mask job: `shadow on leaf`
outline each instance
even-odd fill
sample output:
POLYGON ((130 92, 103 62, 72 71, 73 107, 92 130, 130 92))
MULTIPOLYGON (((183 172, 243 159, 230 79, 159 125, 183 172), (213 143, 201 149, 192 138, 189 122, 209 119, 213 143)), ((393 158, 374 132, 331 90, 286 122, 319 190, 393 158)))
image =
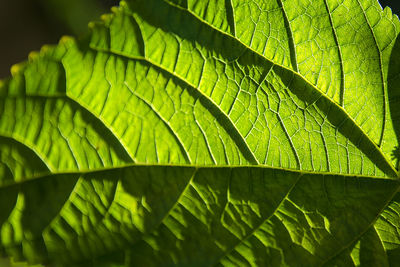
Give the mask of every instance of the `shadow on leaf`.
MULTIPOLYGON (((398 60, 400 57, 400 35, 398 35, 396 39, 395 44, 392 50, 389 67, 388 78, 388 92, 390 112, 394 130, 397 138, 397 143, 400 143, 400 82, 400 61, 398 60)), ((396 168, 399 169, 400 153, 400 147, 396 146, 391 155, 393 159, 397 160, 396 164, 396 168)))

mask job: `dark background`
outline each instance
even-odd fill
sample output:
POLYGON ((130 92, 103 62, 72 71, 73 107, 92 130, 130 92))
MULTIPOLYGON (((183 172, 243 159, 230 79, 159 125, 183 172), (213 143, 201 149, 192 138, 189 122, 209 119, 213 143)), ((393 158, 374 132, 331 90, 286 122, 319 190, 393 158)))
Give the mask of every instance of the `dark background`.
MULTIPOLYGON (((42 45, 47 44, 56 44, 62 35, 68 35, 81 36, 87 32, 87 25, 89 21, 98 19, 101 14, 108 13, 111 6, 118 4, 119 0, 0 0, 0 79, 8 76, 10 67, 14 64, 26 60, 30 51, 39 50, 42 45)), ((395 14, 400 14, 400 0, 385 1, 381 0, 380 2, 382 6, 390 6, 395 14)))

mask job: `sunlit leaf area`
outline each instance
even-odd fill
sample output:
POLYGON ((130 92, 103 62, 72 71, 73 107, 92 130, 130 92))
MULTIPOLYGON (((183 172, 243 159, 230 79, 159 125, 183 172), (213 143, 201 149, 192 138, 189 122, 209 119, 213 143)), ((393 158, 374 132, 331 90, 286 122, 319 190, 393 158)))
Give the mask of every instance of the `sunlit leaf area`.
POLYGON ((380 266, 385 267, 398 266, 400 259, 400 21, 395 11, 376 0, 225 0, 170 0, 80 1, 43 1, 39 9, 52 33, 45 38, 57 38, 57 42, 32 45, 29 55, 7 67, 0 84, 0 266, 36 267, 231 266, 380 266))

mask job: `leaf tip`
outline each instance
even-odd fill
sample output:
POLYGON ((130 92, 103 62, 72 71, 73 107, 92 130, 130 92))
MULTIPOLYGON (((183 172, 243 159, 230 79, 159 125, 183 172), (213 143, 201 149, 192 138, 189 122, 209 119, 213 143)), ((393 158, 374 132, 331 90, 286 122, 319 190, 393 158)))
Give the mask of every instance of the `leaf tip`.
POLYGON ((70 44, 70 43, 74 42, 74 38, 70 36, 64 35, 66 36, 62 36, 60 39, 59 44, 64 45, 70 44))
POLYGON ((40 54, 39 53, 38 51, 33 51, 29 53, 28 57, 29 61, 32 61, 38 58, 40 54))
POLYGON ((114 6, 115 7, 111 7, 111 11, 114 13, 117 13, 119 9, 118 7, 114 6))
POLYGON ((47 52, 53 48, 55 47, 51 45, 43 45, 41 49, 41 52, 47 52))
POLYGON ((95 22, 92 21, 88 23, 89 30, 90 29, 94 29, 95 27, 95 22))
MULTIPOLYGON (((106 24, 106 25, 110 23, 113 17, 113 14, 103 14, 102 16, 101 14, 101 18, 100 16, 102 22, 106 24)), ((115 12, 117 11, 113 8, 112 7, 112 12, 116 13, 115 12)))
POLYGON ((383 11, 386 16, 388 16, 388 18, 392 19, 393 15, 393 13, 392 9, 388 6, 387 6, 383 8, 383 11))
POLYGON ((13 65, 12 65, 10 69, 11 74, 13 77, 17 75, 17 74, 23 70, 25 63, 18 63, 13 65))
POLYGON ((126 1, 120 1, 120 5, 119 3, 120 7, 127 7, 127 5, 126 1))

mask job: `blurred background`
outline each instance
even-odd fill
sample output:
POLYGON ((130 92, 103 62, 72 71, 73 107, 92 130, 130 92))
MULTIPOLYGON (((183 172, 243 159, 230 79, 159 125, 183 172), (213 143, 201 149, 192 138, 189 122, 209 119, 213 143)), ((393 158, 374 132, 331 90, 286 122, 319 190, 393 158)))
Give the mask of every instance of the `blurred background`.
MULTIPOLYGON (((10 0, 0 0, 0 79, 9 75, 11 66, 16 63, 26 60, 29 53, 34 50, 39 50, 42 45, 47 44, 56 44, 62 35, 83 36, 87 31, 87 25, 89 21, 98 19, 100 15, 108 12, 110 7, 118 4, 119 0, 10 0)), ((381 0, 380 2, 383 7, 389 5, 395 14, 400 14, 400 0, 381 0)))

